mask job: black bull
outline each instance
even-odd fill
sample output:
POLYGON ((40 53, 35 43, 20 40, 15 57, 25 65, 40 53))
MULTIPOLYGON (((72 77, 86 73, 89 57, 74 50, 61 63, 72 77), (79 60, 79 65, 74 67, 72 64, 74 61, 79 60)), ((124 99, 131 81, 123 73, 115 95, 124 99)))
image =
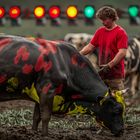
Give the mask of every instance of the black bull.
POLYGON ((124 124, 123 120, 124 110, 124 106, 123 102, 122 97, 119 93, 112 96, 108 93, 108 89, 101 79, 98 74, 87 59, 83 56, 79 54, 77 50, 69 44, 64 42, 58 42, 42 40, 43 42, 35 40, 31 41, 26 38, 15 36, 11 36, 1 35, 0 38, 0 101, 10 100, 15 99, 25 99, 35 101, 35 105, 33 119, 33 129, 37 130, 39 122, 42 120, 42 134, 47 136, 48 132, 48 124, 52 113, 62 114, 81 113, 87 114, 94 115, 98 121, 102 123, 105 127, 109 128, 113 134, 118 135, 123 131, 124 124))

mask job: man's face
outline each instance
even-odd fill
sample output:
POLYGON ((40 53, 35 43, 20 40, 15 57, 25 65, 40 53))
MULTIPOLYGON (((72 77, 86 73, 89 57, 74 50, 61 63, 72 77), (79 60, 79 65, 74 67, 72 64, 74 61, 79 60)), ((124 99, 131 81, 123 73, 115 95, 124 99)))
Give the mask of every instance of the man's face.
POLYGON ((113 23, 112 19, 108 18, 102 20, 101 19, 102 23, 106 28, 111 29, 113 25, 113 23))

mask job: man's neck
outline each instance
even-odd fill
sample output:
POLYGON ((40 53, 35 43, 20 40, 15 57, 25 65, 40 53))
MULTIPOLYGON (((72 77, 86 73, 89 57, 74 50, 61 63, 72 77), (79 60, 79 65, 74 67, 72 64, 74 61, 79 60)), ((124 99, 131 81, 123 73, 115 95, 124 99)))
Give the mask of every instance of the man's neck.
POLYGON ((118 25, 115 23, 114 22, 110 28, 105 28, 108 30, 112 30, 118 25))

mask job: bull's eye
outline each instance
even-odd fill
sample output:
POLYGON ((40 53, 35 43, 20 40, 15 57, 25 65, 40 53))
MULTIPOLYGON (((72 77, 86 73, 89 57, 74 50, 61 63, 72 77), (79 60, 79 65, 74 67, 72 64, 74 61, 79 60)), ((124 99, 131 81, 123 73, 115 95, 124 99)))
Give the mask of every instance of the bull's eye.
POLYGON ((118 107, 116 107, 115 109, 114 107, 113 114, 122 114, 123 112, 122 108, 118 107))

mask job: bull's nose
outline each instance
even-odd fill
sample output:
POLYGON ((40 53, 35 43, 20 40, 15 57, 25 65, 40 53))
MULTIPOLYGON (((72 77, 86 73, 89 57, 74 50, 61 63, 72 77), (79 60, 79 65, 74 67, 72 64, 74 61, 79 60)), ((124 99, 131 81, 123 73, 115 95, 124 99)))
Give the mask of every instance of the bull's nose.
POLYGON ((113 133, 115 137, 119 137, 123 135, 124 131, 124 129, 122 129, 118 131, 112 131, 112 133, 113 133))

